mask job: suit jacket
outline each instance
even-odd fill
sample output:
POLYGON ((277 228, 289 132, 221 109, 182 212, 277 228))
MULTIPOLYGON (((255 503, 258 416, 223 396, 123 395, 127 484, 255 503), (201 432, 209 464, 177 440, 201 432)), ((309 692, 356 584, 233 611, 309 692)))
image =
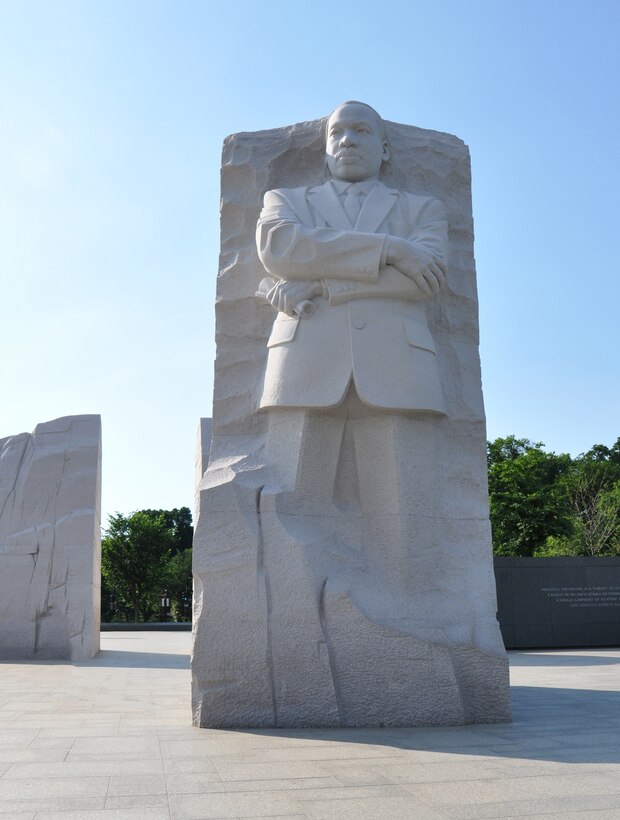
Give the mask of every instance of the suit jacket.
POLYGON ((445 409, 434 344, 421 300, 425 298, 413 281, 384 262, 387 236, 403 237, 432 253, 436 260, 447 261, 447 224, 442 205, 437 200, 392 189, 378 182, 366 197, 353 229, 331 181, 318 186, 267 191, 257 227, 257 250, 264 267, 273 277, 287 281, 322 280, 324 297, 315 298, 316 312, 309 318, 290 317, 278 312, 268 343, 268 358, 260 407, 331 407, 340 403, 352 381, 362 402, 380 408, 445 413, 445 409))

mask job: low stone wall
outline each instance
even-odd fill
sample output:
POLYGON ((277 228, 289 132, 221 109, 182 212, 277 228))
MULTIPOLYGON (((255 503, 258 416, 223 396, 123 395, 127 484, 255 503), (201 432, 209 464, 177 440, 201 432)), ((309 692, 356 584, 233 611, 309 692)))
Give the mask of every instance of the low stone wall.
POLYGON ((155 631, 191 631, 192 627, 192 622, 153 622, 141 623, 119 622, 101 623, 101 632, 122 632, 155 631))
POLYGON ((620 646, 620 557, 496 558, 494 562, 498 601, 498 617, 506 649, 591 647, 620 646))

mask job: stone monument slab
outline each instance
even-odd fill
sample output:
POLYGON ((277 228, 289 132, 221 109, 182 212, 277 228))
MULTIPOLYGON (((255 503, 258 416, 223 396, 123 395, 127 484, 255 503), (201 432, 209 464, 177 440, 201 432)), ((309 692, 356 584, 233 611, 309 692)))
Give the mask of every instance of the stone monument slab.
POLYGON ((98 415, 67 416, 37 425, 35 432, 0 439, 0 659, 64 659, 81 660, 93 657, 99 650, 100 606, 100 557, 101 423, 98 415))
POLYGON ((486 436, 480 374, 469 160, 466 145, 450 135, 384 121, 367 105, 351 101, 338 107, 328 119, 226 139, 223 152, 221 246, 216 309, 217 348, 212 439, 208 467, 199 484, 194 553, 194 648, 192 664, 194 723, 210 727, 438 725, 509 721, 508 665, 497 621, 486 481, 486 436))

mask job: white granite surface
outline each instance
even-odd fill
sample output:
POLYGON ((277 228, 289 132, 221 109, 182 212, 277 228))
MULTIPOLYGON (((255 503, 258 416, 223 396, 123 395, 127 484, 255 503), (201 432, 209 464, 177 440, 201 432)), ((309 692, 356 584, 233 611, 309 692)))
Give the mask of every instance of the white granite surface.
POLYGON ((217 332, 213 429, 209 466, 199 485, 194 553, 195 617, 193 664, 194 721, 209 727, 432 725, 510 720, 507 660, 498 627, 487 502, 485 422, 481 389, 469 161, 466 145, 450 135, 387 122, 390 158, 352 225, 325 177, 324 120, 256 133, 234 135, 225 141, 222 169, 221 259, 216 302, 217 332), (295 315, 298 300, 314 302, 315 311, 305 319, 295 315), (265 301, 263 282, 266 272, 281 281, 265 301), (412 252, 408 262, 397 254, 402 240, 412 252), (258 247, 253 236, 259 213, 258 247))
POLYGON ((101 421, 98 415, 67 416, 37 425, 35 432, 0 439, 0 659, 19 658, 92 658, 99 648, 100 604, 100 559, 101 421))

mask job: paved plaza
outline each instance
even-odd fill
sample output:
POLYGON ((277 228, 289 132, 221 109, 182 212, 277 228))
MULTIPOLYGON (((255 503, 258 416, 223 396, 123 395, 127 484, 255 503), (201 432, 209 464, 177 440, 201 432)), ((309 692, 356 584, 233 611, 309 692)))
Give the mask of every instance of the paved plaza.
POLYGON ((0 663, 0 817, 15 820, 197 820, 201 818, 303 818, 345 820, 352 818, 537 818, 620 818, 620 650, 510 653, 514 724, 430 729, 228 731, 196 729, 190 725, 189 632, 103 632, 101 653, 91 662, 0 663))

